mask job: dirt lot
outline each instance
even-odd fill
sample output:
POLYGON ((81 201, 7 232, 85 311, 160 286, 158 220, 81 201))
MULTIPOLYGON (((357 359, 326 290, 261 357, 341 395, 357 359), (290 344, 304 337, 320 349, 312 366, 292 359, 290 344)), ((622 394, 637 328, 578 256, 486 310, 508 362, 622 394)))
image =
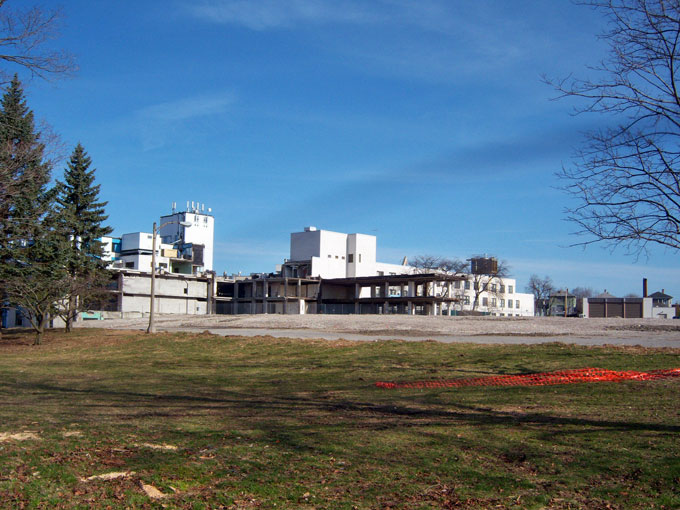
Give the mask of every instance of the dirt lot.
MULTIPOLYGON (((599 344, 608 340, 639 340, 643 343, 651 339, 680 344, 680 321, 656 319, 593 319, 533 317, 504 318, 500 317, 441 317, 390 315, 241 315, 237 316, 223 315, 200 316, 173 315, 169 316, 157 316, 156 322, 158 330, 176 331, 180 330, 197 331, 209 330, 219 334, 240 334, 247 336, 277 332, 293 337, 297 336, 330 338, 330 335, 356 339, 360 336, 380 338, 388 337, 409 339, 430 337, 434 339, 453 338, 465 338, 469 341, 482 340, 482 337, 513 337, 557 339, 564 341, 580 338, 599 339, 599 344)), ((148 318, 116 319, 83 322, 79 326, 124 329, 146 329, 148 318)))

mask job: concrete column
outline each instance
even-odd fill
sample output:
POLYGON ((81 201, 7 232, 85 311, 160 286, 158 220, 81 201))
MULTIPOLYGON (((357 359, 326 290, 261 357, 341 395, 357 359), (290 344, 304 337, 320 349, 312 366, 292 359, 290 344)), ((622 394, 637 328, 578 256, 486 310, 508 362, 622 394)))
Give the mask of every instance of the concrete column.
POLYGON ((413 303, 410 301, 408 301, 406 307, 407 305, 407 314, 409 315, 413 315, 414 310, 413 303))
POLYGON ((297 282, 296 293, 297 297, 302 297, 301 294, 301 287, 302 289, 301 283, 301 279, 298 279, 297 282))
POLYGON ((375 298, 376 296, 376 288, 375 284, 371 284, 370 290, 370 294, 371 298, 375 298))
POLYGON ((415 297, 416 289, 415 282, 411 281, 410 280, 407 284, 408 286, 407 297, 415 297))
POLYGON ((383 286, 383 297, 385 298, 389 298, 389 286, 388 282, 385 282, 383 286))
POLYGON ((383 314, 389 314, 389 305, 388 301, 385 301, 383 305, 383 314))
MULTIPOLYGON (((117 276, 118 282, 118 291, 119 291, 117 303, 117 311, 122 313, 123 309, 124 280, 123 273, 119 272, 117 276)), ((121 317, 122 319, 122 314, 121 317)))
POLYGON ((288 276, 284 277, 283 286, 283 296, 284 300, 282 304, 282 312, 284 315, 288 313, 288 276))
POLYGON ((360 307, 359 300, 361 292, 361 287, 359 284, 355 284, 354 297, 354 313, 359 315, 360 311, 360 307))
POLYGON ((232 300, 233 305, 232 310, 232 314, 237 314, 238 312, 238 304, 239 288, 239 284, 236 280, 234 286, 234 296, 232 300))
POLYGON ((251 306, 250 313, 255 315, 256 311, 256 304, 257 284, 256 280, 252 280, 251 287, 251 306))
POLYGON ((263 290, 263 314, 267 314, 268 312, 267 308, 268 302, 267 297, 268 299, 268 287, 269 285, 267 280, 265 279, 266 280, 262 280, 263 290))

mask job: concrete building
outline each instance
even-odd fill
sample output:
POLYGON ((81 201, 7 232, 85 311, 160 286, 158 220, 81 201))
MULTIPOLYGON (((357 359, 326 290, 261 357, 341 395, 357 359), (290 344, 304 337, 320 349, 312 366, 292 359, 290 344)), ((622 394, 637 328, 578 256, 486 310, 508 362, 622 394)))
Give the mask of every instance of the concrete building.
MULTIPOLYGON (((187 202, 187 210, 178 212, 174 203, 171 215, 161 216, 156 239, 156 256, 157 270, 170 273, 199 275, 213 269, 214 221, 210 208, 205 214, 205 206, 192 202, 187 202), (189 223, 189 227, 180 223, 189 223)), ((153 234, 145 232, 124 233, 120 238, 110 237, 101 238, 104 249, 104 259, 110 262, 112 268, 142 271, 151 271, 153 234)))
POLYGON ((205 210, 205 205, 193 202, 187 202, 187 207, 185 211, 177 212, 174 203, 171 215, 160 216, 160 233, 163 244, 182 247, 182 253, 191 253, 194 266, 192 273, 200 273, 213 270, 214 220, 211 209, 205 210), (180 223, 188 223, 192 226, 185 226, 180 223))
POLYGON ((377 236, 356 233, 348 234, 324 230, 320 230, 313 226, 305 227, 303 232, 292 233, 290 239, 290 258, 285 260, 280 270, 283 277, 293 277, 348 278, 366 276, 408 274, 414 271, 410 266, 377 262, 377 236))
POLYGON ((251 280, 237 285, 242 295, 232 290, 223 290, 225 299, 229 295, 237 305, 223 304, 218 310, 232 310, 227 313, 427 313, 451 315, 471 311, 498 316, 534 316, 534 303, 532 294, 515 293, 516 283, 515 279, 474 274, 478 268, 493 267, 495 259, 476 258, 471 260, 470 274, 427 273, 405 264, 392 264, 377 261, 377 236, 356 233, 349 234, 318 229, 311 226, 290 235, 290 257, 270 275, 258 275, 251 280), (274 306, 272 290, 294 279, 305 287, 304 296, 285 295, 284 303, 274 306), (330 289, 350 285, 353 279, 357 279, 357 291, 352 287, 351 292, 341 291, 341 298, 332 298, 330 289), (412 293, 416 275, 425 279, 427 287, 419 296, 412 293), (388 286, 389 291, 383 296, 370 285, 360 285, 364 278, 372 282, 375 277, 379 279, 377 287, 388 286), (426 298, 422 307, 416 306, 408 297, 426 298), (305 304, 290 305, 292 299, 305 297, 305 304), (475 285, 482 289, 475 307, 475 285), (254 290, 243 290, 252 284, 254 290), (408 294, 409 282, 412 294, 408 294))
MULTIPOLYGON (((156 274, 155 285, 155 293, 156 313, 163 314, 178 314, 201 315, 213 313, 213 301, 214 278, 212 274, 204 276, 166 273, 156 274)), ((114 278, 110 286, 111 298, 108 305, 104 307, 102 317, 139 317, 148 315, 150 308, 150 272, 133 271, 124 269, 115 271, 114 278)))

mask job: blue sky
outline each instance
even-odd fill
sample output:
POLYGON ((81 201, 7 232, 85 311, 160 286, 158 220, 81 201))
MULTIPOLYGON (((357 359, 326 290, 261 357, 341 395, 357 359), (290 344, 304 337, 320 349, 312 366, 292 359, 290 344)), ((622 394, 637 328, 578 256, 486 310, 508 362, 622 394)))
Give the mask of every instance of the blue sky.
MULTIPOLYGON (((378 259, 397 263, 404 256, 427 254, 464 258, 487 252, 507 261, 522 290, 531 272, 551 276, 559 286, 590 286, 619 295, 641 291, 642 276, 649 278, 650 288, 680 296, 680 271, 675 253, 658 248, 637 259, 618 249, 572 247, 574 226, 564 221, 563 209, 569 204, 553 174, 570 160, 585 131, 598 127, 604 118, 570 115, 574 103, 550 100, 556 94, 541 81, 541 76, 585 75, 606 50, 596 36, 604 26, 599 14, 565 0, 508 1, 398 0, 145 0, 141 2, 70 0, 64 3, 61 35, 53 44, 75 53, 80 69, 74 78, 47 83, 35 79, 25 83, 30 107, 56 131, 69 149, 80 141, 92 157, 115 234, 149 229, 158 216, 169 212, 171 202, 198 201, 213 209, 216 221, 215 270, 229 273, 270 271, 288 255, 289 233, 310 225, 331 230, 378 235, 378 259)), ((34 0, 12 0, 10 6, 29 6, 34 0)))

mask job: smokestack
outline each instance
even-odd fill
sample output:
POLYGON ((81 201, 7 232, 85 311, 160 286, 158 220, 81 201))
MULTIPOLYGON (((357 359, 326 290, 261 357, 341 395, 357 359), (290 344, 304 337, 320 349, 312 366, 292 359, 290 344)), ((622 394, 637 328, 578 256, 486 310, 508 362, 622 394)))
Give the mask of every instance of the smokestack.
POLYGON ((643 291, 643 297, 647 297, 648 295, 648 291, 647 278, 643 278, 643 288, 642 293, 643 291))

